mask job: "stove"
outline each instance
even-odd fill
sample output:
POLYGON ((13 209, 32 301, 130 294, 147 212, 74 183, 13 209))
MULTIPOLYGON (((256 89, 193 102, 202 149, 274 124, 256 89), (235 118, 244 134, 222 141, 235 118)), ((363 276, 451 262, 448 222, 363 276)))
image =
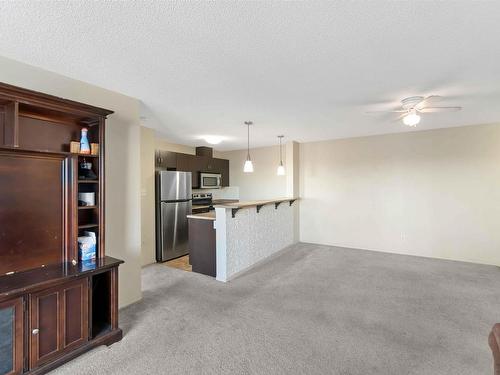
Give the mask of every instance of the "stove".
POLYGON ((212 205, 212 193, 194 193, 196 194, 192 194, 192 212, 193 214, 209 212, 209 211, 214 209, 212 205))

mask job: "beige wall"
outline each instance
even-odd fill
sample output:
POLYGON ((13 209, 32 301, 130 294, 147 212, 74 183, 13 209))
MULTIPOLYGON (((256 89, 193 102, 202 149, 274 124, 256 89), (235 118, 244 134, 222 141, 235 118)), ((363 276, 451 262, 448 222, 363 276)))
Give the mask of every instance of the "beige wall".
POLYGON ((425 256, 500 265, 500 124, 466 127, 300 144, 300 187, 302 199, 300 205, 300 241, 425 256))
MULTIPOLYGON (((229 159, 230 163, 230 185, 239 187, 240 200, 256 200, 283 197, 287 196, 287 176, 277 176, 276 172, 279 161, 279 146, 272 146, 252 149, 251 148, 250 152, 254 167, 254 173, 243 173, 243 167, 247 154, 247 150, 238 150, 234 151, 220 152, 220 157, 229 159)), ((283 153, 283 161, 286 167, 288 174, 289 170, 286 161, 286 152, 283 153)))
POLYGON ((195 153, 195 147, 184 145, 183 145, 172 143, 167 140, 156 137, 154 138, 155 140, 154 145, 155 149, 160 150, 169 151, 194 155, 195 153))
POLYGON ((142 125, 140 129, 141 137, 140 147, 141 159, 141 264, 142 266, 154 263, 156 261, 155 256, 155 183, 154 179, 155 163, 155 157, 154 153, 156 146, 155 131, 142 125))
MULTIPOLYGON (((287 197, 300 197, 300 148, 300 143, 293 141, 286 143, 286 158, 288 161, 286 165, 287 193, 287 197)), ((294 214, 293 218, 294 222, 294 242, 298 242, 300 239, 300 200, 293 204, 294 210, 294 214)))
POLYGON ((140 262, 140 228, 139 176, 139 102, 135 99, 53 73, 11 60, 0 57, 0 81, 22 87, 113 110, 115 113, 108 118, 106 130, 106 254, 125 260, 125 264, 120 266, 119 290, 119 302, 121 307, 141 299, 140 262))

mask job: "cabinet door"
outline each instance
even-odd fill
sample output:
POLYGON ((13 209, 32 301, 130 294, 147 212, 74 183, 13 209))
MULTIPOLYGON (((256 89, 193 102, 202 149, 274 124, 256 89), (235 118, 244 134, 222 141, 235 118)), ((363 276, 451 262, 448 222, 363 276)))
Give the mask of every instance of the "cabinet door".
POLYGON ((21 297, 4 302, 0 302, 0 375, 6 375, 21 374, 23 370, 23 301, 21 297))
POLYGON ((192 187, 194 188, 199 187, 199 173, 197 173, 198 169, 197 161, 197 157, 193 155, 185 154, 177 154, 177 171, 184 171, 192 173, 192 187))
POLYGON ((63 331, 63 348, 72 348, 80 345, 86 342, 88 338, 88 279, 84 278, 64 285, 62 291, 62 300, 63 300, 61 316, 63 317, 63 322, 64 326, 63 331))
POLYGON ((221 174, 221 187, 225 187, 229 186, 229 160, 225 159, 213 159, 215 166, 216 172, 221 174))
POLYGON ((176 156, 177 154, 173 152, 157 150, 155 153, 155 157, 156 159, 155 163, 156 167, 161 169, 168 170, 172 170, 176 169, 176 162, 177 164, 176 156))
POLYGON ((30 369, 35 368, 55 358, 65 349, 70 350, 88 340, 88 279, 84 278, 46 290, 31 295, 30 344, 31 349, 30 362, 30 369))
POLYGON ((59 289, 50 289, 31 295, 30 300, 31 319, 30 323, 30 345, 31 349, 30 362, 30 368, 34 368, 50 360, 56 356, 62 348, 61 341, 61 316, 59 312, 61 304, 61 294, 59 289))

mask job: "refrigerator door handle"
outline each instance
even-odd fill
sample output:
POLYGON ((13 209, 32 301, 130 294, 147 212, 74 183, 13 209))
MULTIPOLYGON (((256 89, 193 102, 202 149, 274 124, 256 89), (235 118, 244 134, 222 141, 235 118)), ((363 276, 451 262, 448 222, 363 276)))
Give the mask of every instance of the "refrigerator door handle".
POLYGON ((163 202, 161 202, 160 205, 159 225, 160 237, 161 244, 160 245, 162 256, 163 258, 163 248, 164 241, 163 222, 163 216, 161 204, 162 206, 163 202))

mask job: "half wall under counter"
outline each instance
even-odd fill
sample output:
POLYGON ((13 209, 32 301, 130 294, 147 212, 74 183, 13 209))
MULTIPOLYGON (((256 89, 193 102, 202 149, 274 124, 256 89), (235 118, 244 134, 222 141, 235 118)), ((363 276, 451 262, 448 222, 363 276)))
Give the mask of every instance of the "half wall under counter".
POLYGON ((289 246, 294 243, 294 222, 296 213, 295 206, 297 198, 283 198, 281 199, 241 202, 221 205, 215 205, 216 217, 216 279, 224 282, 228 281, 255 264, 289 246))

